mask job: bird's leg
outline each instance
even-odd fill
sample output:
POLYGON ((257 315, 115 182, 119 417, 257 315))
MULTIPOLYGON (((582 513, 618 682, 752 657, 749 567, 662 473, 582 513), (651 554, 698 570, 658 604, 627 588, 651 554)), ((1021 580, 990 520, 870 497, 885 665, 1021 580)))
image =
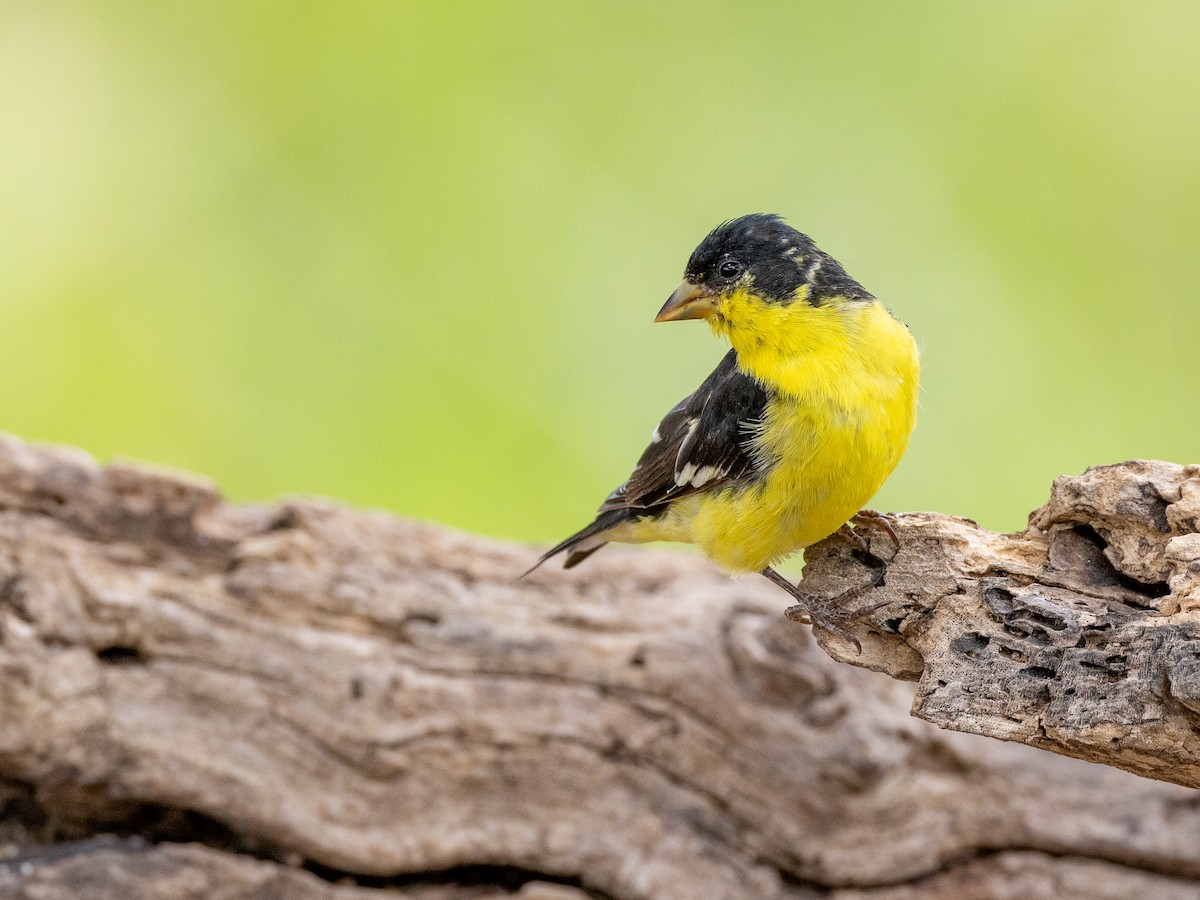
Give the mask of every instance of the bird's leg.
POLYGON ((861 642, 848 629, 866 615, 887 604, 881 603, 852 612, 845 610, 845 604, 854 599, 873 584, 852 588, 831 599, 822 599, 803 592, 795 585, 770 567, 761 572, 770 581, 783 589, 799 603, 785 610, 785 616, 795 621, 802 621, 806 618, 810 623, 834 634, 851 644, 861 655, 861 642))
MULTIPOLYGON (((881 529, 888 535, 894 546, 896 553, 901 549, 901 542, 893 527, 889 515, 874 510, 864 509, 855 515, 851 521, 852 528, 862 527, 867 528, 876 527, 881 529)), ((861 536, 855 535, 859 542, 864 543, 861 536)))

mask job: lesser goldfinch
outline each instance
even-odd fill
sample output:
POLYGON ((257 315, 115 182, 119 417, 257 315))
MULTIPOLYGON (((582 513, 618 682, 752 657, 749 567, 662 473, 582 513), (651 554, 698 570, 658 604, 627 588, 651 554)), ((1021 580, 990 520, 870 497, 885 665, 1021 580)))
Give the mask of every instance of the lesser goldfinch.
POLYGON ((594 522, 550 549, 533 566, 566 551, 565 568, 573 567, 608 542, 682 541, 697 544, 708 557, 729 573, 762 573, 801 602, 811 622, 857 643, 845 628, 854 619, 836 603, 823 602, 802 593, 772 568, 779 560, 830 535, 855 517, 894 469, 905 450, 915 421, 919 373, 918 351, 908 328, 810 239, 773 214, 751 214, 721 224, 699 243, 686 265, 683 280, 658 313, 655 322, 702 319, 733 346, 701 386, 666 414, 627 481, 606 498, 594 522))

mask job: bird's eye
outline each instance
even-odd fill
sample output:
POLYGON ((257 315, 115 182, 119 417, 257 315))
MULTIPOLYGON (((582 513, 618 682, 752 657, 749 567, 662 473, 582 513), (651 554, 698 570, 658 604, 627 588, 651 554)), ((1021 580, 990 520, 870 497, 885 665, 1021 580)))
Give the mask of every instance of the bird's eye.
POLYGON ((741 274, 743 270, 742 264, 735 260, 727 260, 720 263, 717 268, 717 272, 722 278, 732 280, 741 274))

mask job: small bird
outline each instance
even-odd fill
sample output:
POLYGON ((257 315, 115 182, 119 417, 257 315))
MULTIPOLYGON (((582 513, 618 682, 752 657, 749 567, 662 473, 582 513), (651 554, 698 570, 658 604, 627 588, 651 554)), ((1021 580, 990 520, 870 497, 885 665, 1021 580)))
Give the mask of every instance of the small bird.
POLYGON ((859 645, 846 629, 856 618, 843 610, 851 591, 828 602, 806 595, 772 568, 780 560, 844 527, 881 486, 903 455, 915 422, 919 374, 918 350, 908 328, 810 239, 773 214, 751 214, 720 224, 692 252, 682 281, 656 316, 655 322, 702 319, 733 346, 698 389, 666 413, 628 479, 607 497, 592 523, 547 551, 530 570, 566 551, 565 569, 577 565, 608 542, 680 541, 693 543, 727 573, 762 573, 801 603, 810 621, 859 645))

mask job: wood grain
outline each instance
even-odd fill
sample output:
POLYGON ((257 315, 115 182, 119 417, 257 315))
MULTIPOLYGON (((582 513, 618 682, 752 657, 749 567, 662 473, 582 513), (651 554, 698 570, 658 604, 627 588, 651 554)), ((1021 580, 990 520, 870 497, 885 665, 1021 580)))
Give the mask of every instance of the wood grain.
MULTIPOLYGON (((937 729, 913 718, 911 685, 833 661, 780 612, 789 600, 762 579, 730 581, 693 556, 610 548, 572 572, 542 571, 516 583, 535 551, 378 514, 302 499, 259 508, 226 504, 206 481, 125 463, 102 467, 81 453, 0 440, 0 898, 248 897, 355 898, 395 895, 430 898, 1200 897, 1200 804, 1194 791, 1011 744, 937 729)), ((1028 586, 1013 580, 1033 564, 1015 537, 954 538, 978 533, 958 520, 904 519, 883 590, 915 591, 911 616, 888 632, 865 625, 864 661, 895 674, 928 679, 938 643, 960 636, 928 598, 967 596, 950 577, 907 585, 900 567, 908 557, 948 558, 952 538, 978 556, 979 578, 999 579, 1025 609, 1028 586), (1024 560, 1027 568, 988 571, 987 558, 1024 560)), ((815 556, 814 573, 830 579, 844 565, 864 566, 832 541, 815 556)), ((986 668, 998 636, 960 666, 986 668)), ((1171 567, 1179 549, 1164 538, 1158 565, 1171 567)), ((917 711, 934 709, 922 680, 917 711)), ((1139 735, 1140 759, 1153 755, 1153 742, 1139 735)))

